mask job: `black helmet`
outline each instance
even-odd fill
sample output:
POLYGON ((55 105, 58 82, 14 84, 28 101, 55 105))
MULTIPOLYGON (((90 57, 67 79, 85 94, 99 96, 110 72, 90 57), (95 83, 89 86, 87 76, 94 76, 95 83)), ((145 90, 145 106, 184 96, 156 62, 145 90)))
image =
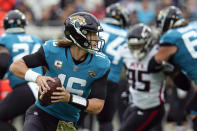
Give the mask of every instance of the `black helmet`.
POLYGON ((134 57, 140 60, 144 58, 148 52, 153 46, 153 36, 152 31, 150 27, 142 23, 140 23, 135 25, 134 25, 132 29, 131 29, 129 33, 127 42, 132 54, 133 54, 134 57))
POLYGON ((120 26, 124 28, 129 26, 129 21, 130 23, 129 18, 130 18, 129 15, 129 11, 126 9, 128 8, 126 8, 119 3, 114 3, 116 4, 113 4, 107 7, 106 10, 106 18, 103 20, 107 23, 108 23, 120 26))
POLYGON ((95 48, 91 47, 91 41, 96 41, 94 40, 88 40, 87 38, 87 34, 91 32, 93 32, 97 33, 103 31, 102 27, 101 27, 99 22, 96 17, 89 13, 85 12, 78 12, 71 15, 66 19, 64 23, 65 27, 64 33, 66 38, 71 41, 79 47, 80 47, 91 53, 93 53, 96 51, 100 51, 104 43, 104 40, 102 39, 98 40, 97 43, 97 48, 95 48), (102 43, 99 43, 100 42, 102 43))
POLYGON ((169 30, 170 29, 180 25, 184 22, 185 22, 185 20, 183 16, 182 11, 178 8, 174 6, 169 6, 165 8, 160 11, 157 17, 157 27, 159 27, 161 29, 162 33, 163 33, 169 30))
POLYGON ((5 30, 11 28, 24 28, 24 27, 26 24, 26 18, 24 14, 18 10, 12 10, 8 12, 5 17, 3 22, 3 26, 5 30))

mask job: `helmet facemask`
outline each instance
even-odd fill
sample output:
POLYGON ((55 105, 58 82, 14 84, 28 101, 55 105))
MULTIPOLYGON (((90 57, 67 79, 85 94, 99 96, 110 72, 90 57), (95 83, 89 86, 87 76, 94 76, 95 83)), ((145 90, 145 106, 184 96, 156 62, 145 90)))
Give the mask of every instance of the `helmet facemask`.
POLYGON ((130 50, 133 55, 133 57, 139 60, 142 60, 150 50, 152 48, 153 44, 153 37, 151 29, 146 25, 141 23, 134 25, 132 30, 129 33, 129 34, 127 42, 128 46, 130 50))
POLYGON ((133 57, 139 60, 142 60, 146 55, 152 47, 152 39, 148 38, 149 39, 140 39, 142 40, 135 38, 130 38, 127 42, 130 50, 133 55, 133 57))
POLYGON ((87 48, 92 51, 94 52, 92 53, 96 52, 100 52, 105 43, 104 39, 99 38, 99 32, 96 33, 97 37, 98 38, 93 38, 95 37, 93 33, 89 33, 86 37, 87 37, 89 47, 87 48), (89 34, 89 38, 88 36, 89 34))

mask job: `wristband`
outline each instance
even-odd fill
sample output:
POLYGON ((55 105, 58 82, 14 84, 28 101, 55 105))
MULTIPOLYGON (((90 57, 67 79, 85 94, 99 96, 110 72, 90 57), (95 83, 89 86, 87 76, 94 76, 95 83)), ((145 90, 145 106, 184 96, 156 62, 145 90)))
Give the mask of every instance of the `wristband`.
POLYGON ((88 100, 87 99, 76 95, 70 94, 70 98, 69 103, 70 104, 82 110, 85 110, 88 106, 88 100))
POLYGON ((30 69, 26 71, 28 72, 25 73, 25 75, 24 79, 27 81, 36 82, 37 77, 40 75, 42 74, 40 74, 35 72, 30 69))

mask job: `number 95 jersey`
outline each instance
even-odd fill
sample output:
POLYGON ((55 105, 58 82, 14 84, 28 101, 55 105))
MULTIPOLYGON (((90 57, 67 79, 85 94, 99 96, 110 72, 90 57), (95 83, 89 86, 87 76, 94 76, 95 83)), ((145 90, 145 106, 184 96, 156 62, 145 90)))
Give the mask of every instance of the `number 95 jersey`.
POLYGON ((126 73, 129 86, 129 92, 131 93, 132 99, 133 104, 137 107, 141 109, 147 109, 155 107, 161 104, 164 98, 163 94, 165 85, 165 76, 163 72, 162 71, 154 73, 149 73, 148 70, 148 65, 152 57, 157 53, 158 49, 158 45, 154 46, 148 54, 141 60, 139 60, 133 57, 127 44, 125 44, 120 50, 119 54, 123 57, 123 61, 125 65, 126 69, 126 73))
POLYGON ((162 45, 166 44, 170 45, 169 44, 177 46, 178 49, 176 53, 172 56, 173 62, 181 67, 181 68, 186 74, 190 79, 194 80, 194 81, 197 86, 197 69, 196 71, 197 63, 197 22, 192 22, 187 25, 188 26, 183 27, 175 28, 177 29, 172 29, 165 33, 160 39, 160 44, 162 45))

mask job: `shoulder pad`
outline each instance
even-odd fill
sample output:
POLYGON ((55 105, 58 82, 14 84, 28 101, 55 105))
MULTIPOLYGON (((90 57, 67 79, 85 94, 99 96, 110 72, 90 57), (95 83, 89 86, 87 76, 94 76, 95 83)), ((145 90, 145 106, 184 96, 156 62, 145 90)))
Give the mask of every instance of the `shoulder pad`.
POLYGON ((44 51, 51 52, 49 53, 54 53, 59 52, 59 48, 61 48, 57 46, 57 44, 58 42, 54 40, 49 40, 45 42, 43 46, 44 51))
POLYGON ((111 63, 108 57, 104 54, 100 52, 98 52, 94 54, 96 59, 96 62, 95 63, 97 67, 101 69, 101 70, 106 69, 108 70, 110 66, 110 62, 111 63))
POLYGON ((176 45, 177 41, 177 39, 178 41, 180 37, 180 33, 178 31, 174 30, 171 30, 162 35, 162 37, 160 39, 159 43, 160 45, 168 43, 166 44, 169 44, 176 45))

